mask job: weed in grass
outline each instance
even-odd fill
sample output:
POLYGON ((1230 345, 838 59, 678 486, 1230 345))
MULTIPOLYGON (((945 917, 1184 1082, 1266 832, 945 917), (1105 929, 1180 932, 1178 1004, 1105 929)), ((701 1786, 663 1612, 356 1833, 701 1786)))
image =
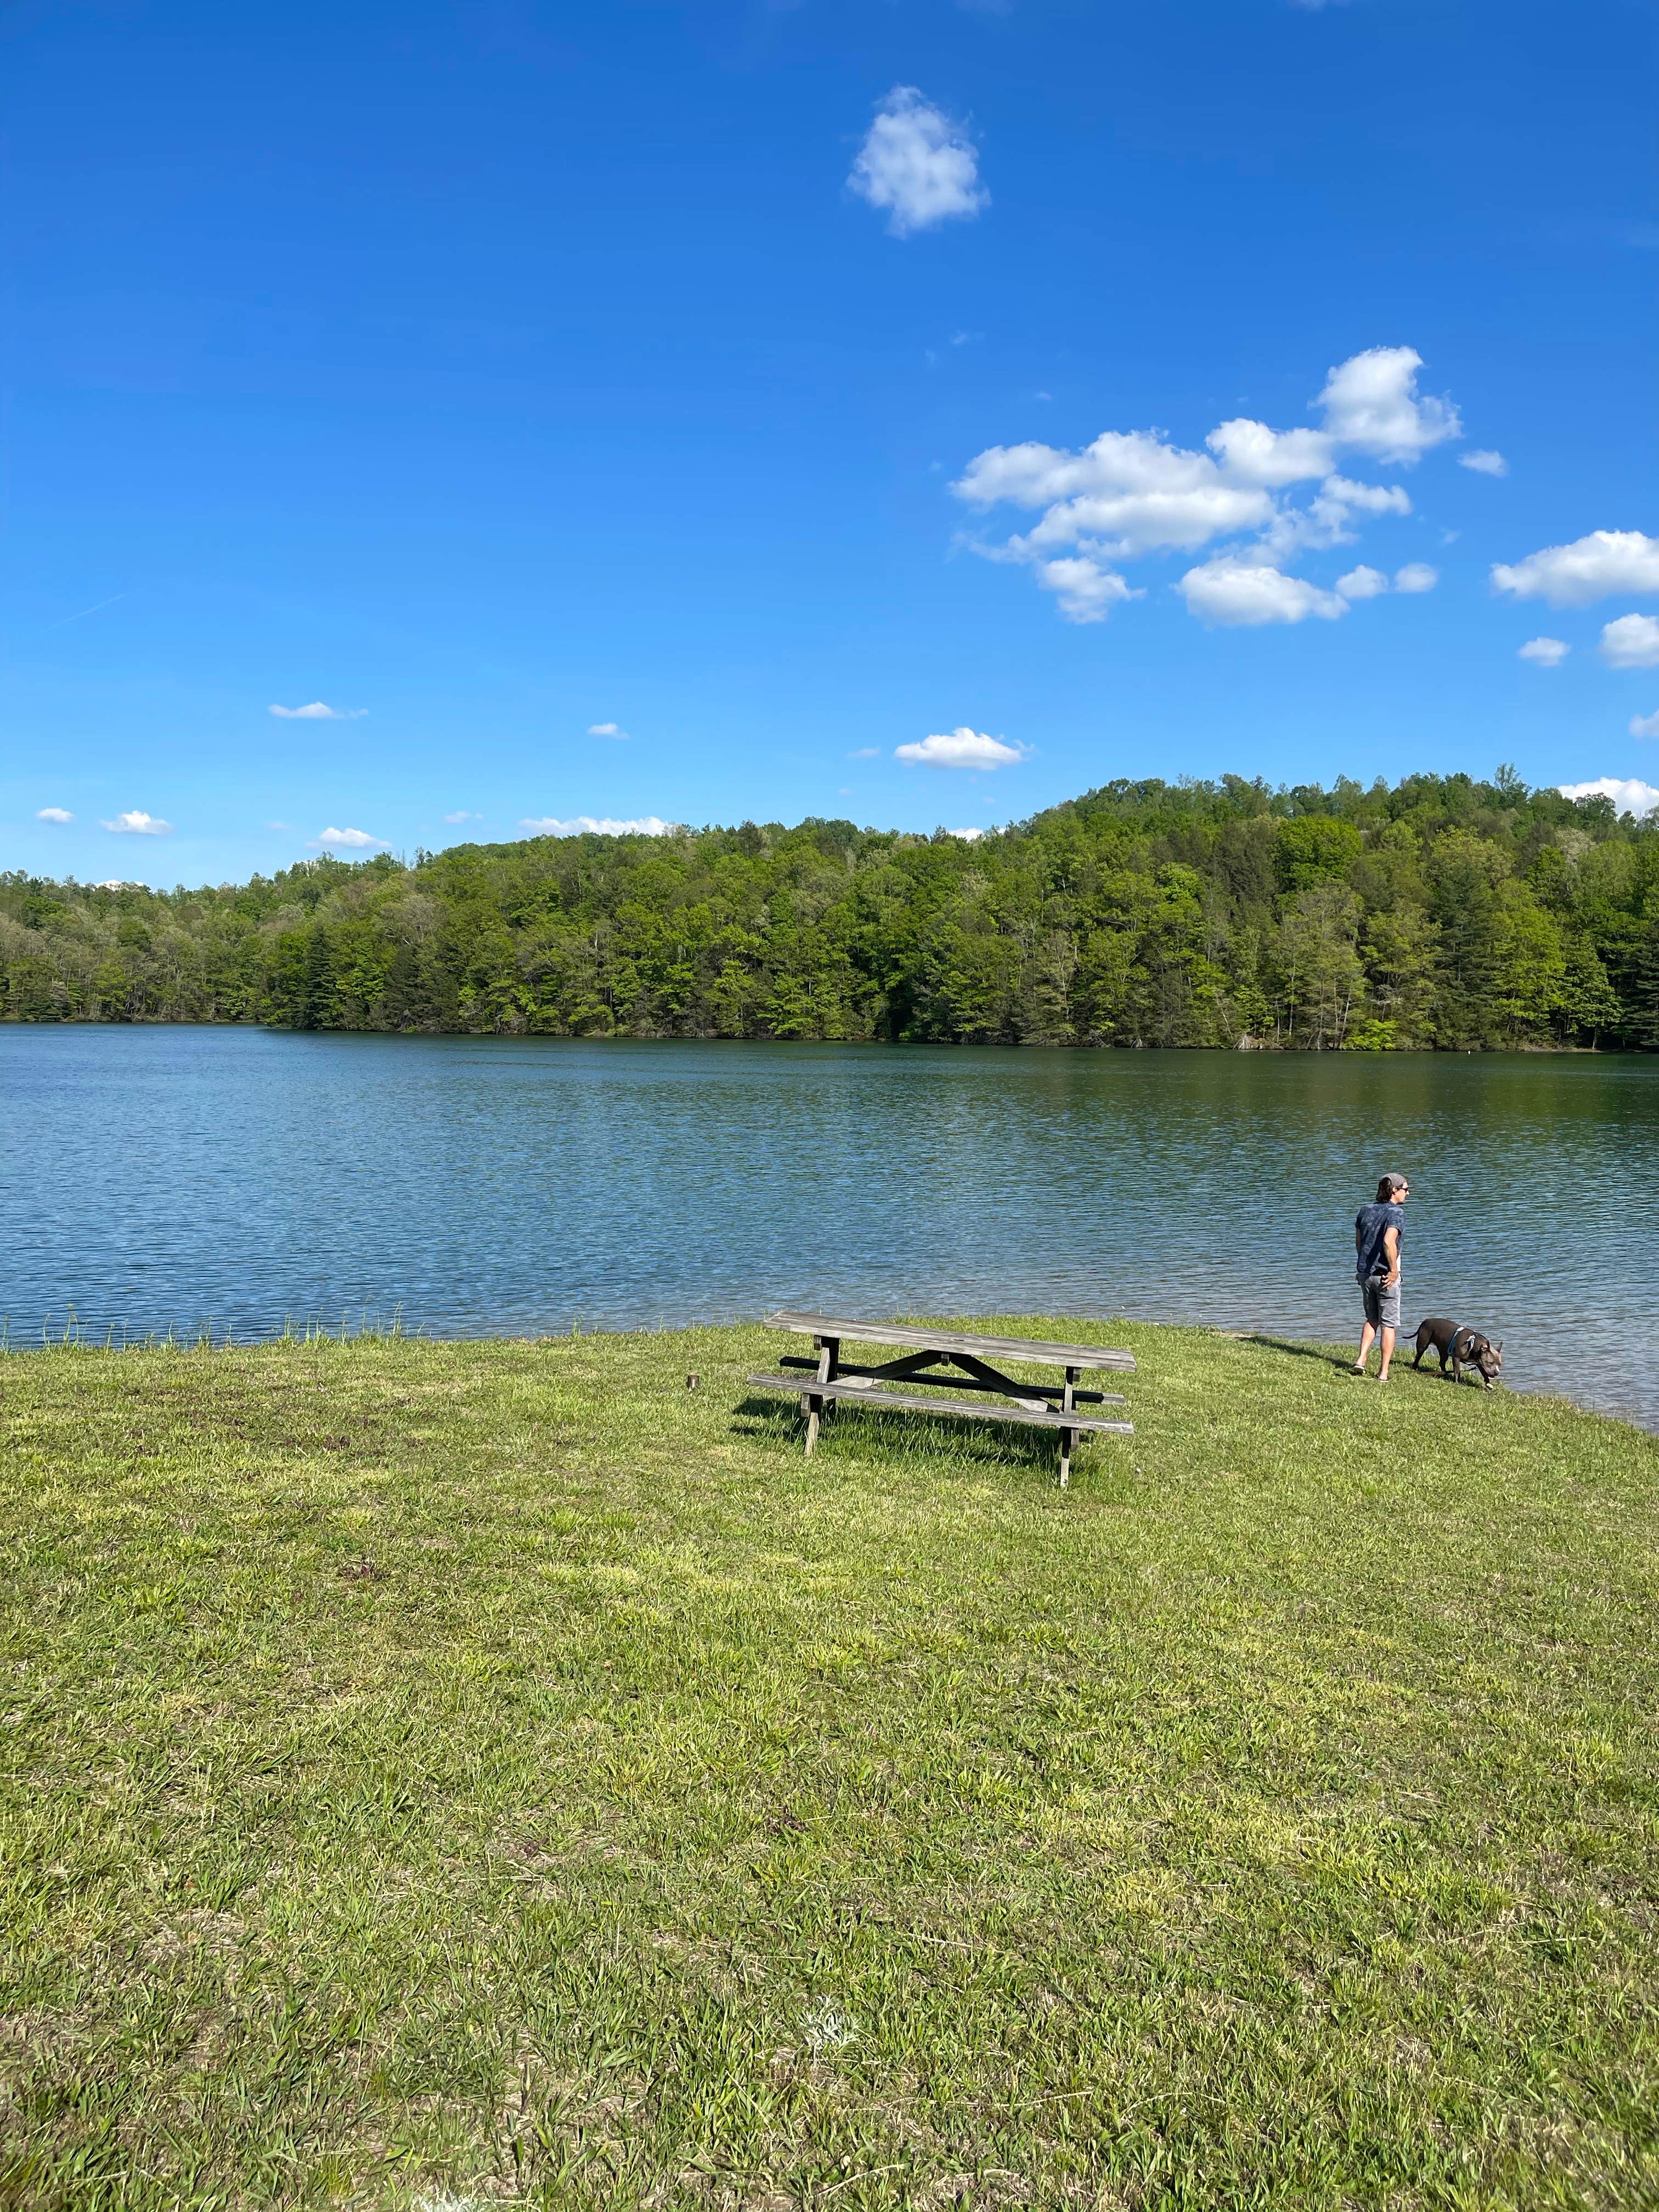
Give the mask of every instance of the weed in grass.
POLYGON ((1617 1422, 1399 1371, 1388 1393, 1347 1383, 1328 1355, 1185 1331, 1029 1321, 982 1325, 1131 1344, 1133 1443, 1085 1445, 1061 1494, 1048 1450, 1018 1432, 838 1412, 809 1464, 789 1405, 747 1400, 741 1378, 777 1346, 754 1328, 477 1344, 310 1335, 250 1348, 37 1351, 1 1371, 0 1650, 0 2203, 89 2212, 313 2205, 748 2206, 1625 2207, 1659 2202, 1654 1599, 1659 1576, 1659 1444, 1617 1422))

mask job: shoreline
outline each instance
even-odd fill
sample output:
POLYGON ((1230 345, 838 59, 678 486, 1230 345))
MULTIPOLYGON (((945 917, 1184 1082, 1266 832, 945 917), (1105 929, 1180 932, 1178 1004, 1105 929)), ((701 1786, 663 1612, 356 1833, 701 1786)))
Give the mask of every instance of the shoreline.
POLYGON ((1024 1041, 900 1036, 826 1037, 766 1035, 738 1036, 712 1032, 550 1030, 527 1028, 410 1028, 327 1026, 305 1027, 252 1019, 137 1016, 112 1019, 75 1013, 49 1019, 0 1012, 0 1030, 222 1030, 283 1036, 378 1038, 430 1041, 452 1036, 475 1042, 611 1046, 678 1044, 727 1047, 810 1047, 828 1050, 862 1048, 1024 1054, 1039 1052, 1074 1054, 1144 1052, 1200 1055, 1263 1054, 1279 1059, 1496 1059, 1522 1057, 1648 1060, 1659 1055, 1659 1045, 1605 1047, 1573 1042, 1528 1041, 1498 1045, 1344 1044, 1310 1047, 1246 1036, 1230 1044, 1100 1039, 1024 1041))
MULTIPOLYGON (((404 1327, 331 1329, 323 1325, 255 1334, 211 1336, 204 1325, 190 1332, 150 1333, 140 1340, 99 1341, 94 1332, 31 1340, 0 1328, 0 1358, 37 1359, 61 1355, 131 1358, 165 1354, 218 1358, 327 1346, 530 1349, 667 1342, 678 1338, 770 1334, 763 1316, 748 1315, 528 1334, 492 1330, 445 1334, 404 1327)), ((1207 1338, 1261 1350, 1323 1359, 1340 1370, 1351 1364, 1358 1338, 1295 1337, 1261 1328, 1242 1329, 1203 1322, 1135 1316, 942 1315, 906 1311, 887 1316, 907 1325, 937 1324, 977 1332, 1003 1329, 1013 1334, 1069 1331, 1080 1341, 1105 1340, 1098 1333, 1122 1328, 1152 1337, 1207 1338)), ((1610 1422, 1659 1442, 1659 1425, 1650 1427, 1633 1414, 1582 1402, 1560 1391, 1530 1390, 1505 1379, 1486 1395, 1561 1411, 1586 1420, 1610 1422)), ((1453 1385, 1430 1355, 1421 1368, 1413 1368, 1409 1339, 1401 1336, 1389 1387, 1412 1376, 1413 1387, 1432 1382, 1476 1395, 1474 1384, 1453 1385)), ((1354 1387, 1376 1389, 1375 1373, 1354 1387)))

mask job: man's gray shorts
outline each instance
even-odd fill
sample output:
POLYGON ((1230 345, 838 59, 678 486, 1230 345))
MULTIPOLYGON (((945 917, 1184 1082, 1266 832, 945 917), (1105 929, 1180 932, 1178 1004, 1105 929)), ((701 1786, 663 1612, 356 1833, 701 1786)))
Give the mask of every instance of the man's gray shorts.
POLYGON ((1389 1286, 1383 1275, 1375 1275, 1361 1283, 1365 1321, 1373 1327, 1386 1327, 1398 1330, 1401 1322, 1401 1285, 1399 1278, 1389 1286))

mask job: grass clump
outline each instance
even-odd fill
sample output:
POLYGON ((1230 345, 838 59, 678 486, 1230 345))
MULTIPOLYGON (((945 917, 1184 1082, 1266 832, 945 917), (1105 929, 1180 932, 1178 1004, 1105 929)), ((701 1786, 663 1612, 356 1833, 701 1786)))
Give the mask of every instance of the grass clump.
POLYGON ((1400 1370, 1386 1390, 1346 1379, 1334 1354, 1173 1329, 999 1319, 995 1329, 1129 1343, 1134 1438, 1085 1444, 1062 1495, 1047 1437, 842 1412, 805 1463, 791 1407, 746 1398, 740 1378, 778 1348, 757 1328, 526 1343, 290 1342, 230 1351, 43 1352, 0 1365, 4 1449, 0 2203, 28 2208, 413 2207, 1611 2206, 1659 2203, 1654 1617, 1659 1444, 1615 1421, 1400 1370))

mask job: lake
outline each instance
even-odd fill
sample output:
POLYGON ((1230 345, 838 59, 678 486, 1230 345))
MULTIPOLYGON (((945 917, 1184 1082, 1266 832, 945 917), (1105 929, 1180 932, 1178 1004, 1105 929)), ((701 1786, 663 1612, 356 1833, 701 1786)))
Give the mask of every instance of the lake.
POLYGON ((866 1312, 1129 1314, 1305 1338, 1355 1334, 1351 1218, 1386 1168, 1411 1176, 1405 1318, 1443 1312, 1503 1339, 1511 1386, 1560 1392, 1659 1428, 1659 1056, 1304 1056, 292 1035, 235 1028, 0 1027, 5 1244, 0 1297, 13 1345, 61 1333, 71 1310, 88 1334, 231 1332, 237 1339, 377 1316, 434 1334, 539 1334, 757 1316, 776 1303, 866 1312))

